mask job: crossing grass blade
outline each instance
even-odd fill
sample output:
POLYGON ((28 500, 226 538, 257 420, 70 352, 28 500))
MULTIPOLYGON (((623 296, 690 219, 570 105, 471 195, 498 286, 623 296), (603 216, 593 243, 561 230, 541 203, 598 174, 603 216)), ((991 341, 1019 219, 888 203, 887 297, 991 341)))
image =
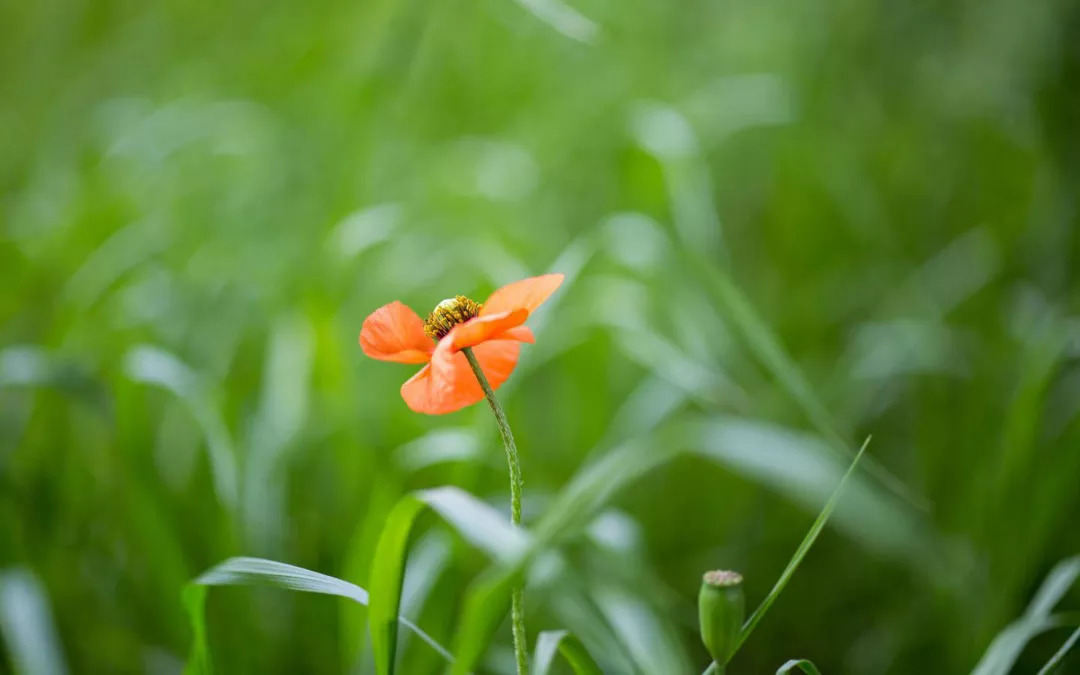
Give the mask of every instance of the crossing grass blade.
POLYGON ((786 586, 823 529, 837 504, 847 481, 853 474, 871 439, 867 437, 851 464, 794 554, 773 588, 747 621, 743 628, 733 653, 737 651, 753 631, 786 586))
POLYGON ((1072 648, 1080 639, 1080 627, 1069 636, 1065 642, 1039 671, 1037 675, 1051 675, 1060 666, 1063 659, 1072 648))
POLYGON ((602 675, 602 672, 578 638, 568 631, 564 630, 556 631, 543 631, 538 636, 530 675, 548 675, 554 665, 556 656, 561 655, 570 666, 576 675, 602 675))

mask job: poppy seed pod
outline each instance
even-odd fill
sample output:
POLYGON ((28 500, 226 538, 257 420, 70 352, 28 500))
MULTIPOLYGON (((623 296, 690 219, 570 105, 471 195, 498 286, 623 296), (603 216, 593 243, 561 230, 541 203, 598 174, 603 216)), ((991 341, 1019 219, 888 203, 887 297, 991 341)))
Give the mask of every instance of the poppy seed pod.
POLYGON ((745 602, 742 584, 742 577, 738 572, 716 570, 705 573, 699 594, 699 617, 701 637, 708 651, 721 671, 731 656, 737 644, 745 614, 745 602))

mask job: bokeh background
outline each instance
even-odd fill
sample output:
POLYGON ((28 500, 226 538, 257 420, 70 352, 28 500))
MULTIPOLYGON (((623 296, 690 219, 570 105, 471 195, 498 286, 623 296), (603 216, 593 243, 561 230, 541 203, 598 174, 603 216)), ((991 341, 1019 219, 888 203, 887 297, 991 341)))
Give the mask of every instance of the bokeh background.
MULTIPOLYGON (((422 312, 458 292, 481 300, 499 284, 551 270, 568 275, 561 292, 530 320, 539 338, 501 393, 522 448, 527 521, 537 523, 585 468, 629 447, 654 449, 665 458, 595 494, 588 518, 559 538, 562 565, 534 571, 527 594, 530 631, 569 627, 611 672, 700 673, 707 657, 696 636, 695 594, 704 569, 741 569, 751 607, 767 593, 863 438, 873 433, 868 459, 821 539, 733 665, 734 672, 769 673, 790 657, 809 657, 826 673, 966 673, 998 632, 1020 614, 1053 564, 1080 551, 1080 338, 1077 231, 1080 182, 1080 6, 1067 0, 679 2, 511 0, 258 2, 47 0, 0 5, 0 672, 178 674, 192 640, 180 589, 228 555, 261 555, 366 584, 375 542, 394 501, 415 489, 454 484, 506 511, 507 472, 488 409, 480 405, 443 418, 410 413, 397 392, 413 368, 366 360, 355 343, 364 316, 395 298, 422 312)), ((363 609, 330 597, 228 587, 210 592, 206 619, 213 659, 221 673, 370 673, 363 609)), ((424 520, 411 555, 404 611, 442 642, 451 641, 465 591, 488 559, 437 519, 424 520)), ((1061 629, 1036 638, 1015 670, 1032 673, 1065 638, 1061 629)), ((405 673, 438 672, 442 661, 420 642, 404 642, 405 673)), ((510 631, 504 625, 488 655, 488 670, 506 669, 510 631)), ((1071 589, 1061 607, 1080 609, 1080 589, 1071 589)))

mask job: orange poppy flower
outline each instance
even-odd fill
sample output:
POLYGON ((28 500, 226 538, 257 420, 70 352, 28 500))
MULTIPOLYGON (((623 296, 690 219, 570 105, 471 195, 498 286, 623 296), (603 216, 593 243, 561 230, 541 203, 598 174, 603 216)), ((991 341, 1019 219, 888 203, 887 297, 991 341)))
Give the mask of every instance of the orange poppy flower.
POLYGON ((524 323, 530 314, 554 292, 563 281, 563 274, 550 274, 517 281, 496 290, 482 306, 462 295, 440 302, 425 321, 404 303, 395 301, 376 310, 364 320, 359 339, 364 354, 379 360, 427 365, 401 386, 402 397, 413 411, 429 414, 450 413, 483 400, 484 393, 462 349, 471 347, 492 389, 497 389, 510 375, 517 363, 521 342, 534 342, 533 332, 524 323))

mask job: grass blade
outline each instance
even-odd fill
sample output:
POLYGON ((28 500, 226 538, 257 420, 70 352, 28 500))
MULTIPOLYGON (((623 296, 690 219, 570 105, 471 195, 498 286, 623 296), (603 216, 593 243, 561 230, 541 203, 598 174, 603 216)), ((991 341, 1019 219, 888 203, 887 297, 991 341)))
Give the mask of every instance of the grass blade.
POLYGON ((1060 618, 1051 616, 1050 612, 1080 576, 1080 555, 1059 562, 1047 576, 1023 615, 1003 629, 993 640, 973 671, 971 675, 1007 675, 1026 645, 1034 636, 1062 625, 1060 618))
POLYGON ((570 666, 576 675, 602 675, 602 671, 589 654, 581 642, 572 634, 565 630, 541 632, 537 638, 531 671, 531 675, 548 675, 554 664, 556 655, 561 655, 570 666))
POLYGON ((517 566, 509 568, 493 568, 477 579, 467 596, 460 624, 461 628, 455 638, 454 649, 455 660, 452 670, 452 675, 466 675, 478 664, 486 651, 492 636, 509 609, 511 590, 520 577, 516 572, 517 566))
POLYGON ((1073 556, 1059 563, 1049 573, 1025 611, 1023 616, 1006 626, 994 639, 972 671, 972 675, 1007 675, 1031 638, 1062 625, 1062 620, 1049 614, 1080 576, 1080 556, 1073 556))
POLYGON ((870 441, 870 437, 867 437, 851 464, 793 556, 772 589, 763 601, 747 621, 743 628, 733 654, 737 651, 753 631, 790 580, 796 570, 822 530, 836 506, 845 484, 856 468, 870 441))
POLYGON ((1051 675, 1060 664, 1065 656, 1080 639, 1080 627, 1073 632, 1062 646, 1039 671, 1037 675, 1051 675))
POLYGON ((524 531, 511 525, 501 513, 462 490, 450 486, 413 493, 405 496, 395 505, 387 519, 376 548, 369 585, 371 589, 370 623, 376 672, 380 675, 392 675, 396 662, 397 626, 410 535, 416 519, 428 508, 436 512, 471 544, 498 560, 520 559, 527 547, 528 538, 524 531))
POLYGON ((212 671, 206 637, 205 602, 207 591, 206 585, 189 584, 182 591, 182 602, 188 616, 192 632, 192 644, 184 671, 184 675, 209 675, 212 671))
MULTIPOLYGON (((194 636, 193 646, 186 673, 192 674, 209 673, 209 653, 206 648, 204 611, 206 586, 241 586, 245 585, 268 586, 297 591, 331 595, 346 598, 365 606, 369 605, 369 593, 359 586, 337 578, 292 565, 265 559, 246 557, 238 557, 228 559, 199 576, 184 590, 184 604, 189 614, 194 636)), ((412 622, 402 618, 398 620, 449 661, 454 661, 450 652, 412 622)))
POLYGON ((413 523, 424 509, 424 503, 408 495, 397 503, 388 517, 377 545, 369 582, 373 596, 370 608, 369 621, 376 672, 382 675, 388 675, 394 673, 397 637, 397 624, 406 559, 408 542, 413 523))
POLYGON ((779 668, 776 675, 785 675, 792 672, 797 668, 807 675, 821 675, 820 672, 813 663, 805 659, 796 660, 796 658, 788 661, 779 668))

